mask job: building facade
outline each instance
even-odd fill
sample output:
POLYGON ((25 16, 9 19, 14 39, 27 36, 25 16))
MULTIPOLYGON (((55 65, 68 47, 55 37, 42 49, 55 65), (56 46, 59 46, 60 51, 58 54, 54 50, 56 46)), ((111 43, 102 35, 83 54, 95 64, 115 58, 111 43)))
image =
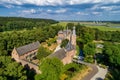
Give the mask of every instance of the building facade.
POLYGON ((12 54, 12 58, 16 60, 18 63, 19 61, 19 59, 31 61, 37 54, 38 49, 40 45, 40 43, 38 41, 27 45, 16 48, 13 49, 12 54))
POLYGON ((16 48, 14 48, 11 54, 12 58, 16 61, 20 63, 24 66, 27 66, 25 65, 29 66, 29 68, 34 70, 37 72, 35 73, 40 73, 38 66, 38 65, 35 64, 31 62, 36 56, 38 51, 38 49, 40 45, 39 41, 32 43, 27 45, 16 48))

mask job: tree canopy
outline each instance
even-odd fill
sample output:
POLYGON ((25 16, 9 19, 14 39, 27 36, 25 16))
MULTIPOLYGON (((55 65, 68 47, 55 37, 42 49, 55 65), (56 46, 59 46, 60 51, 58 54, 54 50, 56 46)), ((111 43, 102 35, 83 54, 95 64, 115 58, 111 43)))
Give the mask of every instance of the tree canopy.
POLYGON ((10 57, 6 56, 0 56, 0 79, 5 80, 3 79, 8 80, 26 80, 27 79, 26 72, 23 67, 23 66, 17 63, 12 61, 10 57))
POLYGON ((16 17, 0 17, 0 32, 7 31, 16 30, 29 29, 33 29, 34 27, 38 27, 36 28, 40 27, 47 26, 51 24, 57 23, 57 21, 50 19, 40 19, 30 18, 16 17))
POLYGON ((69 40, 68 39, 64 39, 61 44, 60 47, 66 47, 67 43, 68 45, 69 40))
POLYGON ((50 51, 46 48, 45 48, 41 45, 38 50, 37 56, 36 57, 40 60, 48 56, 49 54, 50 56, 50 51))
POLYGON ((40 67, 39 67, 42 72, 42 74, 39 74, 35 76, 35 80, 60 80, 60 76, 62 71, 63 65, 61 61, 59 59, 55 58, 46 58, 40 65, 40 67))
POLYGON ((120 47, 117 45, 109 43, 105 43, 104 47, 105 45, 103 52, 106 56, 106 58, 107 58, 109 63, 115 66, 120 66, 120 47))

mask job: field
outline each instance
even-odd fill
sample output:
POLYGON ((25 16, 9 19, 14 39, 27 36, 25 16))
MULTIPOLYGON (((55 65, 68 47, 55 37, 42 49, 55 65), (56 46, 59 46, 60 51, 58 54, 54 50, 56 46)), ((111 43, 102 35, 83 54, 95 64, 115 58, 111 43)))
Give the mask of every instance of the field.
POLYGON ((96 25, 95 23, 91 22, 60 22, 56 24, 53 25, 57 25, 57 24, 62 26, 65 27, 67 23, 72 23, 76 24, 79 23, 86 26, 86 27, 95 28, 96 28, 103 31, 120 31, 120 24, 106 23, 100 23, 105 25, 96 25), (107 26, 106 27, 106 25, 107 25, 107 26))
POLYGON ((66 27, 67 23, 72 23, 77 24, 79 22, 60 22, 56 24, 52 24, 55 25, 62 25, 60 26, 66 27))
POLYGON ((120 28, 112 27, 100 26, 86 26, 92 28, 96 28, 103 31, 120 31, 120 28))

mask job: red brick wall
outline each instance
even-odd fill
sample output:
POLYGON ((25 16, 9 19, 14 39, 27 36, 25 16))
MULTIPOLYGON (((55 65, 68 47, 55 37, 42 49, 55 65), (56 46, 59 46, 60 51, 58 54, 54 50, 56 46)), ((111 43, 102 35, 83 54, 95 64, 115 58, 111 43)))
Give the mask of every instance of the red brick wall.
POLYGON ((64 65, 67 64, 71 63, 74 55, 75 55, 75 50, 72 50, 68 52, 67 51, 66 56, 62 61, 64 65))

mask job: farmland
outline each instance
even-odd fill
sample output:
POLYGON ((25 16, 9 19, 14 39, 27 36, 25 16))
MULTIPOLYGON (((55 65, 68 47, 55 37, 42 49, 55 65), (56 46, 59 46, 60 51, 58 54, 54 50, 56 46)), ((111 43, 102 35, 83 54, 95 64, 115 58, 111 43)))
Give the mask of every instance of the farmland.
POLYGON ((116 23, 98 23, 98 24, 91 22, 60 22, 56 24, 53 25, 60 25, 64 27, 66 27, 67 23, 74 23, 75 25, 79 23, 82 25, 84 25, 84 26, 92 28, 96 28, 103 31, 120 31, 120 23, 114 24, 116 23))

